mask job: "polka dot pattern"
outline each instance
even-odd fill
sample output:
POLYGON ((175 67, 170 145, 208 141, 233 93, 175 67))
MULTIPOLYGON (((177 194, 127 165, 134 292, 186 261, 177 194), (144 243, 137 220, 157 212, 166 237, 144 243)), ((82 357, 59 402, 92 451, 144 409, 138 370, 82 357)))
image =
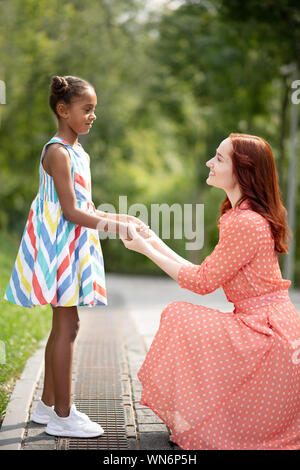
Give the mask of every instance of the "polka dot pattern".
POLYGON ((203 295, 222 287, 228 300, 234 303, 234 312, 226 312, 186 302, 172 302, 162 311, 159 328, 143 363, 137 375, 143 386, 140 403, 151 408, 172 430, 172 438, 181 448, 189 450, 212 450, 216 449, 233 450, 261 450, 268 449, 293 450, 300 449, 300 316, 290 299, 288 291, 291 281, 282 279, 269 222, 251 209, 247 199, 237 209, 232 209, 221 217, 219 242, 213 251, 200 266, 181 266, 178 281, 181 287, 203 295))

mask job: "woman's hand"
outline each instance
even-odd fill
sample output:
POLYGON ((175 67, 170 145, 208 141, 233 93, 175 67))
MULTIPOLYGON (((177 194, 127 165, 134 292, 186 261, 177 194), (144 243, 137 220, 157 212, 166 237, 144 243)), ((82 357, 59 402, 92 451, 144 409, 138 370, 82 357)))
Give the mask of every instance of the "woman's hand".
POLYGON ((146 230, 147 238, 147 243, 149 243, 153 248, 158 249, 161 244, 163 244, 162 240, 159 237, 153 230, 148 227, 147 232, 146 230))
POLYGON ((133 223, 138 233, 139 231, 144 238, 149 238, 150 236, 150 232, 149 234, 150 229, 149 226, 139 219, 133 216, 127 215, 128 224, 129 223, 133 223))
POLYGON ((147 255, 151 249, 150 241, 152 238, 146 233, 145 235, 145 231, 142 227, 141 232, 138 232, 135 225, 131 221, 128 225, 128 235, 120 233, 120 236, 126 248, 130 249, 130 250, 138 252, 142 254, 147 255))
POLYGON ((143 254, 149 258, 163 270, 171 277, 178 282, 178 274, 182 264, 181 262, 173 259, 169 254, 165 255, 158 250, 152 247, 152 241, 157 243, 156 237, 161 242, 159 238, 155 234, 155 237, 151 237, 148 239, 144 239, 137 231, 134 224, 130 223, 128 226, 129 235, 131 239, 129 240, 121 235, 121 238, 126 248, 143 254))
POLYGON ((114 233, 119 233, 122 239, 132 240, 131 239, 128 233, 128 224, 131 223, 135 225, 136 231, 140 233, 144 238, 150 238, 149 230, 149 226, 136 217, 126 214, 112 213, 96 210, 96 215, 102 219, 97 226, 98 230, 102 230, 107 231, 114 233))
POLYGON ((132 223, 135 227, 137 232, 138 232, 145 238, 150 238, 149 227, 149 226, 139 219, 133 216, 126 214, 116 214, 116 220, 117 220, 123 223, 128 224, 132 223))

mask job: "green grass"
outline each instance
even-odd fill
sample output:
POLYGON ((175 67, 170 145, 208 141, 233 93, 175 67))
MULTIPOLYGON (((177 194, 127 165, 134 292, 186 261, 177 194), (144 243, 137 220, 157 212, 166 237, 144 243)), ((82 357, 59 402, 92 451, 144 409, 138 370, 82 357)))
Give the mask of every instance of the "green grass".
POLYGON ((4 343, 5 355, 5 363, 0 365, 0 426, 3 419, 8 402, 14 386, 17 379, 21 374, 28 359, 34 352, 39 345, 39 341, 43 339, 50 330, 51 326, 52 312, 50 305, 42 306, 37 306, 33 308, 22 307, 11 303, 3 298, 9 280, 19 247, 20 239, 16 237, 0 231, 0 340, 4 343))

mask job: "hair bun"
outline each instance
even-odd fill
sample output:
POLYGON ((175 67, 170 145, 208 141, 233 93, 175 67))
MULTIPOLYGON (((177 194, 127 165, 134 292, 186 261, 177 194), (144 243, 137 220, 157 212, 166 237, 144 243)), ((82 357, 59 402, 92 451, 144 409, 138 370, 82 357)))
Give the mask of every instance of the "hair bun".
POLYGON ((62 95, 68 91, 69 87, 69 85, 67 81, 64 77, 60 76, 53 76, 51 80, 51 92, 54 94, 58 95, 62 95))

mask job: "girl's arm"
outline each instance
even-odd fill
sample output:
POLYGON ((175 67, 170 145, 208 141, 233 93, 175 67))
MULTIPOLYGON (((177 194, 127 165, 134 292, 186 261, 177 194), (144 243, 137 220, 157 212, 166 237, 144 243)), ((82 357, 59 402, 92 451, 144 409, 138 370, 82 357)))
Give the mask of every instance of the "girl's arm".
POLYGON ((111 229, 110 231, 114 232, 114 224, 118 222, 122 223, 127 224, 131 222, 135 224, 138 230, 142 230, 145 235, 145 236, 150 237, 150 234, 146 235, 146 232, 148 232, 149 227, 145 224, 139 219, 133 216, 127 214, 113 213, 106 212, 97 210, 95 210, 97 216, 98 216, 103 220, 105 220, 109 222, 111 229))
MULTIPOLYGON (((94 229, 106 231, 110 228, 109 220, 104 214, 99 211, 95 214, 91 214, 86 211, 81 209, 78 207, 71 174, 71 164, 69 154, 65 148, 59 144, 52 144, 47 150, 47 157, 49 173, 52 176, 59 201, 64 215, 67 220, 75 224, 94 229)), ((128 223, 116 220, 113 227, 115 233, 125 234, 126 237, 128 223)))

